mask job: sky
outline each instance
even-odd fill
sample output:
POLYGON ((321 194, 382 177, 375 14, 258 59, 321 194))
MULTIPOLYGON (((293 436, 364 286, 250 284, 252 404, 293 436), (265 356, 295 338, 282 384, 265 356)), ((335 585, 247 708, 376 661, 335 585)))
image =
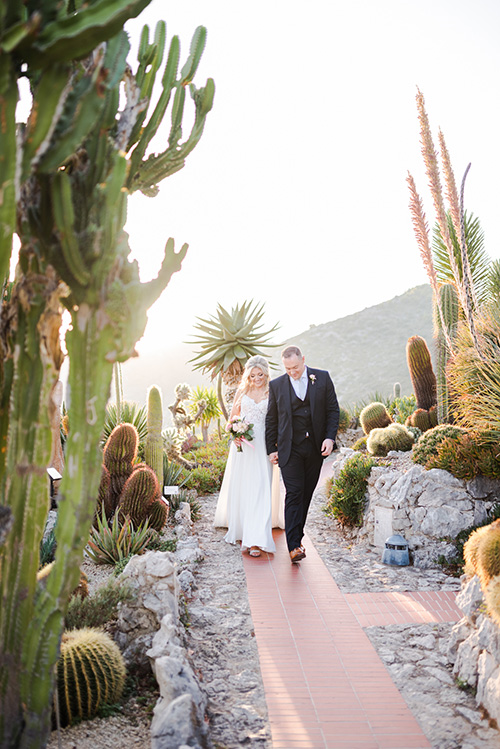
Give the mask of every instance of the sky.
MULTIPOLYGON (((281 326, 273 341, 282 343, 311 326, 334 320, 389 299, 427 281, 413 233, 408 206, 407 171, 413 173, 431 227, 435 218, 421 156, 415 98, 418 86, 423 93, 436 145, 438 129, 443 129, 458 183, 470 161, 472 165, 466 184, 466 207, 480 218, 491 258, 499 257, 498 221, 500 144, 500 47, 498 43, 500 4, 495 0, 320 0, 256 0, 252 4, 225 0, 184 0, 176 3, 154 0, 144 13, 127 25, 134 48, 144 22, 153 30, 159 18, 166 21, 168 41, 175 33, 180 37, 182 62, 186 59, 192 34, 198 25, 207 26, 207 44, 194 82, 201 87, 209 76, 215 79, 216 95, 201 141, 188 158, 184 169, 161 183, 159 196, 153 199, 135 193, 130 199, 127 226, 133 256, 139 261, 144 281, 157 274, 166 240, 172 235, 178 248, 186 241, 190 247, 182 268, 149 313, 149 323, 138 352, 185 340, 195 333, 196 318, 215 314, 218 302, 228 309, 250 298, 265 307, 264 327, 281 326)), ((166 141, 168 121, 154 143, 158 151, 166 141)))

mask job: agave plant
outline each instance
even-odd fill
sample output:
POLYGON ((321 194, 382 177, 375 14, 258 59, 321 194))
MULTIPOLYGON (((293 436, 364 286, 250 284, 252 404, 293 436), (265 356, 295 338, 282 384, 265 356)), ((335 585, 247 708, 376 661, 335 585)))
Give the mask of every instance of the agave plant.
POLYGON ((276 345, 269 342, 269 336, 277 330, 278 323, 266 332, 261 331, 264 305, 254 305, 252 300, 238 305, 228 313, 219 303, 216 314, 207 319, 198 318, 199 322, 195 327, 202 332, 190 343, 200 346, 201 350, 189 361, 194 364, 194 368, 210 374, 212 380, 217 378, 217 393, 223 416, 228 419, 228 411, 222 395, 222 383, 229 389, 235 389, 240 381, 246 361, 252 356, 262 353, 262 349, 272 348, 276 345))
POLYGON ((129 517, 121 518, 119 513, 115 513, 111 526, 103 519, 105 513, 103 508, 102 517, 98 514, 96 519, 97 527, 91 527, 90 536, 86 551, 91 560, 97 564, 104 564, 115 565, 131 555, 140 554, 145 548, 155 532, 149 525, 148 518, 136 529, 129 517))

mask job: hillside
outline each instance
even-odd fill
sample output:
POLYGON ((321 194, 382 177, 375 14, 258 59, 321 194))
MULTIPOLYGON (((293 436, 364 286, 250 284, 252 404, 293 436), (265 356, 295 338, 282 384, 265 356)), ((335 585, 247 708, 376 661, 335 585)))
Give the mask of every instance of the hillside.
MULTIPOLYGON (((408 338, 414 334, 423 335, 432 351, 432 293, 429 285, 420 285, 390 300, 337 320, 310 328, 287 342, 299 345, 311 366, 328 369, 332 375, 341 404, 347 405, 365 399, 376 392, 389 396, 392 392, 394 383, 400 382, 403 394, 410 394, 412 389, 406 361, 405 349, 408 338)), ((164 400, 165 425, 171 423, 167 406, 174 401, 174 387, 182 381, 194 387, 200 384, 209 385, 210 381, 198 372, 193 372, 187 362, 194 355, 187 344, 180 344, 172 348, 159 349, 156 353, 130 360, 123 365, 124 398, 144 404, 148 387, 154 383, 162 389, 164 400)), ((279 361, 279 348, 272 356, 274 361, 279 361)))
POLYGON ((414 334, 424 337, 432 351, 433 330, 432 321, 432 292, 429 285, 425 284, 413 288, 399 296, 346 317, 310 328, 286 343, 297 344, 306 356, 306 360, 310 365, 329 370, 334 381, 340 404, 348 405, 364 399, 376 392, 388 397, 393 391, 394 382, 400 382, 402 395, 412 394, 412 388, 405 353, 407 339, 414 334))

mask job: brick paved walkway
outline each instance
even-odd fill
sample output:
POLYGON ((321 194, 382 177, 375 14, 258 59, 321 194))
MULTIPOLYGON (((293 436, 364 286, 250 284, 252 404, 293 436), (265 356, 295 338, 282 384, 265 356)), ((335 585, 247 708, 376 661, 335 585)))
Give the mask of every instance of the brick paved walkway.
POLYGON ((395 623, 458 621, 460 613, 454 602, 454 592, 427 592, 342 594, 309 539, 304 537, 308 557, 298 565, 290 564, 284 532, 275 530, 276 554, 252 558, 243 554, 251 609, 259 651, 260 662, 272 733, 273 749, 429 749, 430 745, 365 633, 362 627, 395 623))

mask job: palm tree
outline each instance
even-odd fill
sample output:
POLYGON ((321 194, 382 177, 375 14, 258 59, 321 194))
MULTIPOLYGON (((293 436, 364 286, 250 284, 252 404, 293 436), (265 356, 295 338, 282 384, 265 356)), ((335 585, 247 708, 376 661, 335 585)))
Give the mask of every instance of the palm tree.
POLYGON ((192 391, 191 398, 190 411, 194 417, 199 410, 198 405, 202 400, 206 404, 205 408, 196 420, 196 423, 201 423, 202 437, 204 442, 208 442, 208 429, 211 421, 215 419, 219 420, 222 414, 217 395, 213 388, 208 388, 199 386, 192 391))
POLYGON ((264 305, 253 305, 253 300, 238 305, 229 313, 219 304, 215 315, 207 319, 197 318, 200 322, 195 326, 202 333, 189 343, 200 346, 200 350, 190 363, 194 363, 194 368, 210 374, 212 380, 217 379, 217 393, 220 406, 224 417, 228 419, 228 410, 222 394, 222 382, 226 388, 226 399, 229 404, 240 381, 246 361, 252 356, 262 353, 262 349, 275 347, 275 344, 269 343, 269 337, 278 327, 278 323, 265 333, 260 331, 264 305))

